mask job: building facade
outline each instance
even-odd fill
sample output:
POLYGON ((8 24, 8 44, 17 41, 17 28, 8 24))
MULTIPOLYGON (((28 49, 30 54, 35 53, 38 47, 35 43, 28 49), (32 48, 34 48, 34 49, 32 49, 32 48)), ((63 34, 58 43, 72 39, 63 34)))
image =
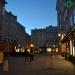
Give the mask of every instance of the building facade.
MULTIPOLYGON (((6 51, 8 51, 6 50, 11 51, 15 49, 20 50, 18 49, 19 47, 21 51, 22 50, 26 48, 26 46, 27 42, 26 42, 28 38, 31 38, 29 37, 28 36, 25 30, 25 27, 20 24, 17 20, 17 16, 13 15, 11 12, 7 12, 4 8, 4 6, 0 5, 0 10, 1 8, 0 13, 0 50, 6 51)), ((3 4, 2 2, 5 0, 0 0, 0 3, 3 4)))
MULTIPOLYGON (((74 16, 73 18, 74 14, 73 14, 75 9, 72 7, 71 8, 67 8, 66 5, 67 1, 71 1, 69 0, 57 0, 56 8, 57 12, 57 21, 58 25, 57 23, 59 29, 59 33, 61 33, 64 37, 65 35, 72 26, 73 26, 74 22, 74 16)), ((73 6, 75 5, 73 0, 73 6)))
POLYGON ((25 37, 26 41, 25 39, 26 44, 25 42, 25 49, 26 47, 29 51, 30 48, 31 42, 31 36, 27 33, 25 33, 25 37))
POLYGON ((35 47, 35 48, 39 49, 38 48, 46 47, 46 33, 45 29, 35 29, 31 31, 31 40, 35 47))
POLYGON ((49 46, 58 45, 58 30, 57 26, 48 26, 50 27, 46 27, 46 40, 47 48, 49 46))
POLYGON ((4 21, 3 23, 4 15, 4 8, 6 3, 5 0, 0 0, 0 41, 2 38, 3 32, 2 34, 3 30, 3 25, 4 21))
POLYGON ((38 49, 40 48, 45 49, 49 47, 53 47, 54 45, 57 46, 58 44, 58 31, 56 26, 51 26, 41 29, 35 29, 31 31, 31 40, 34 45, 35 48, 38 49))
POLYGON ((75 44, 75 37, 74 39, 75 35, 74 36, 75 32, 75 0, 57 0, 56 8, 57 12, 57 20, 58 24, 59 32, 61 35, 60 39, 61 41, 61 53, 65 53, 64 52, 69 54, 70 56, 75 57, 75 47, 74 42, 75 44))

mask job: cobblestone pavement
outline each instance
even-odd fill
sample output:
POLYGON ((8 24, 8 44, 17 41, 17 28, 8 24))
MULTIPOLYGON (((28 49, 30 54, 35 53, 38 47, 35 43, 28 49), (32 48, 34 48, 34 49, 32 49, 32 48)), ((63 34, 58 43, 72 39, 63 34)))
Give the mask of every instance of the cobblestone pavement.
POLYGON ((31 62, 25 62, 24 57, 10 57, 9 60, 9 71, 7 72, 3 72, 3 74, 1 73, 0 75, 75 75, 75 65, 70 62, 66 60, 62 57, 60 55, 54 56, 52 56, 48 54, 49 55, 42 55, 38 56, 40 55, 35 56, 34 61, 30 63, 31 62))

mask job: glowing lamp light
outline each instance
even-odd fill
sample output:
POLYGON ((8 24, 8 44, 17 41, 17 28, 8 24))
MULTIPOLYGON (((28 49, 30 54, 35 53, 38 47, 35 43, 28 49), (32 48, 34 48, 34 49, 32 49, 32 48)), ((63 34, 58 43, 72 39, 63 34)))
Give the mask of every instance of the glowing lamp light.
POLYGON ((16 45, 15 48, 16 50, 16 45))
POLYGON ((32 45, 31 43, 30 47, 34 47, 33 43, 32 45))
POLYGON ((47 52, 51 52, 51 48, 47 48, 47 52))
POLYGON ((75 58, 75 50, 73 46, 73 55, 75 58))
POLYGON ((20 50, 18 49, 14 50, 17 52, 20 52, 20 50))
POLYGON ((25 52, 25 50, 22 46, 21 51, 21 52, 25 52))
POLYGON ((60 37, 61 35, 59 32, 58 36, 60 37))
POLYGON ((56 52, 58 52, 58 48, 56 48, 56 52))
POLYGON ((27 50, 30 54, 30 49, 28 49, 27 50))

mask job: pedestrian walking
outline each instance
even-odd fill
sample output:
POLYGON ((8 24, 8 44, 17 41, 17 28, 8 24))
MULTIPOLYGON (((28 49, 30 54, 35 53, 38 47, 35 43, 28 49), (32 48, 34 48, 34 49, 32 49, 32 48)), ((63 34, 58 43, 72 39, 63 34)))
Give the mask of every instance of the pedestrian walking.
POLYGON ((32 48, 30 51, 30 62, 31 62, 34 60, 33 55, 34 57, 33 53, 34 55, 32 48))
POLYGON ((26 48, 24 53, 25 57, 25 63, 26 61, 27 63, 29 54, 26 48))

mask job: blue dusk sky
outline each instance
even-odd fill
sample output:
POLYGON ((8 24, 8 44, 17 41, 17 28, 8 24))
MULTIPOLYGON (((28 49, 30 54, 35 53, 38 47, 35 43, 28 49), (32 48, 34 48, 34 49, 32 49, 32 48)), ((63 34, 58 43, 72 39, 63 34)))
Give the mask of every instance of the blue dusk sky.
POLYGON ((38 28, 36 29, 44 28, 50 25, 55 26, 57 25, 57 21, 56 6, 56 1, 58 0, 5 0, 9 3, 7 4, 6 5, 6 9, 9 13, 10 10, 16 17, 17 15, 17 18, 18 22, 19 22, 24 26, 27 33, 30 34, 31 34, 31 29, 33 29, 38 28))

